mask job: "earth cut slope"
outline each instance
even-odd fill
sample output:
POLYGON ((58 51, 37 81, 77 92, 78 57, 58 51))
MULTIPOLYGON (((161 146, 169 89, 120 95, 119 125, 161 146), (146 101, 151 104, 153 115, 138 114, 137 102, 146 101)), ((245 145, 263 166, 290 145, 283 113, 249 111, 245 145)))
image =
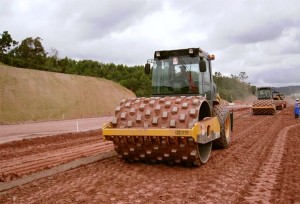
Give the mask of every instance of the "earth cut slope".
POLYGON ((115 108, 123 98, 135 98, 135 94, 131 91, 114 82, 102 78, 98 78, 49 72, 29 69, 16 68, 3 65, 0 64, 0 124, 8 124, 38 121, 58 120, 79 118, 104 116, 113 114, 115 108))

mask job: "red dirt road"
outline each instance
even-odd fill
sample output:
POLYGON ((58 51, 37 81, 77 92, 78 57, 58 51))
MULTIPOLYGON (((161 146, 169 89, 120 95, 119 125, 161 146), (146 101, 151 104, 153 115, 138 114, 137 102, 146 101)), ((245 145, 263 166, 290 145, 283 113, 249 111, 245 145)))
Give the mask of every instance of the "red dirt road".
POLYGON ((43 122, 23 124, 13 125, 0 125, 0 144, 12 141, 25 139, 59 134, 71 132, 78 132, 91 130, 100 129, 102 124, 110 121, 112 117, 108 116, 107 117, 93 118, 87 118, 70 120, 54 121, 43 122))
MULTIPOLYGON (((294 120, 292 106, 279 112, 274 116, 253 116, 249 114, 249 109, 235 111, 235 117, 234 131, 232 137, 232 145, 226 150, 214 150, 208 163, 197 168, 191 168, 179 166, 170 166, 162 164, 126 163, 114 157, 38 180, 0 193, 0 203, 300 203, 300 120, 294 120)), ((0 145, 0 162, 3 182, 9 180, 7 176, 8 168, 4 169, 3 164, 12 166, 9 171, 13 174, 19 163, 26 163, 29 159, 36 160, 42 155, 46 158, 55 153, 63 162, 67 150, 71 154, 78 152, 77 157, 88 149, 99 148, 103 142, 99 132, 88 134, 80 134, 68 136, 56 136, 19 141, 4 144, 0 145)), ((24 172, 17 175, 21 177, 29 172, 24 172)), ((40 172, 41 168, 30 170, 40 172)))

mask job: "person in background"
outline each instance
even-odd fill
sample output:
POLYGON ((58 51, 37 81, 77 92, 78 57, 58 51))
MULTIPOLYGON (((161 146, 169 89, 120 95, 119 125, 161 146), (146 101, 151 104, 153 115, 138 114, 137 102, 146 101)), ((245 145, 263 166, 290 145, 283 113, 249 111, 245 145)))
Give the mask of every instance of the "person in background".
POLYGON ((294 112, 296 120, 298 117, 299 119, 300 112, 299 99, 297 98, 295 103, 294 106, 294 112))

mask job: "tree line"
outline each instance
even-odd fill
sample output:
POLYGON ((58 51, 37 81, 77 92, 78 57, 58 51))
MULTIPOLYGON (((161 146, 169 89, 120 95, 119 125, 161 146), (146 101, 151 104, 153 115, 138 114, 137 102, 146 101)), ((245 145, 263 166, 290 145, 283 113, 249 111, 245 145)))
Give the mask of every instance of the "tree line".
POLYGON ((52 48, 50 53, 46 52, 42 44, 42 40, 39 36, 35 38, 29 37, 25 39, 20 43, 14 40, 8 32, 9 31, 4 31, 0 37, 0 58, 1 62, 8 65, 17 67, 41 70, 55 72, 87 76, 104 78, 118 83, 132 91, 138 96, 150 96, 151 88, 151 80, 150 76, 145 74, 143 66, 135 66, 129 67, 125 65, 118 65, 111 63, 103 63, 91 60, 81 60, 77 61, 67 57, 60 59, 58 56, 58 51, 52 48))
POLYGON ((232 77, 228 77, 223 75, 219 72, 215 72, 213 76, 214 81, 216 84, 218 88, 218 92, 221 98, 231 102, 238 99, 243 99, 248 96, 250 95, 254 95, 256 90, 256 86, 252 86, 250 83, 246 83, 245 81, 248 77, 245 72, 240 72, 239 76, 233 75, 230 76, 232 77))
MULTIPOLYGON (((135 93, 139 97, 143 96, 147 97, 151 95, 151 75, 145 75, 143 66, 127 66, 122 64, 118 65, 111 63, 103 63, 91 60, 81 60, 77 61, 67 57, 63 58, 59 58, 57 50, 52 48, 49 54, 46 52, 42 44, 42 38, 38 37, 35 38, 29 37, 25 39, 20 43, 14 40, 8 32, 9 31, 4 31, 0 37, 0 58, 1 62, 8 65, 17 67, 33 69, 70 74, 82 75, 87 76, 104 78, 118 83, 135 93)), ((224 76, 219 72, 214 74, 214 80, 219 89, 219 93, 222 98, 229 101, 245 97, 251 93, 251 85, 243 82, 247 77, 245 72, 241 72, 239 76, 234 76, 228 77, 224 76)))

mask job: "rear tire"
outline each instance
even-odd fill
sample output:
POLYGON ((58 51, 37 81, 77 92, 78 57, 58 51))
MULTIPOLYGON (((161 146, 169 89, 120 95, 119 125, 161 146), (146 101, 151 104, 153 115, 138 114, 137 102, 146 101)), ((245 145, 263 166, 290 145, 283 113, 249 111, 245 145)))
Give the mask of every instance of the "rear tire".
POLYGON ((220 124, 220 138, 217 139, 213 141, 213 147, 221 149, 228 148, 231 142, 231 122, 230 113, 226 106, 222 105, 215 105, 213 109, 213 116, 217 116, 220 124))

